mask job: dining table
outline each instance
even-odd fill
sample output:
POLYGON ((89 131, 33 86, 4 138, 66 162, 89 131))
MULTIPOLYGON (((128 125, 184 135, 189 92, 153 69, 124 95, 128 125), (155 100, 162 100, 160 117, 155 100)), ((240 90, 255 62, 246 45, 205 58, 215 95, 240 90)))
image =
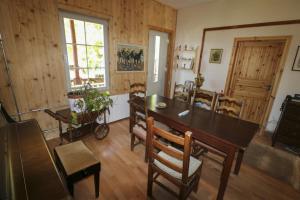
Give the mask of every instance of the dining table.
POLYGON ((192 138, 224 154, 224 160, 217 197, 218 200, 223 199, 227 185, 230 176, 231 170, 236 153, 237 157, 234 172, 237 176, 242 162, 244 152, 259 129, 259 125, 255 123, 215 112, 212 110, 207 110, 196 106, 189 103, 157 95, 152 95, 147 97, 147 104, 148 116, 152 116, 156 120, 167 125, 171 128, 181 132, 192 131, 192 138), (159 103, 165 103, 166 107, 162 108, 159 103), (184 115, 180 115, 183 111, 187 111, 184 115))

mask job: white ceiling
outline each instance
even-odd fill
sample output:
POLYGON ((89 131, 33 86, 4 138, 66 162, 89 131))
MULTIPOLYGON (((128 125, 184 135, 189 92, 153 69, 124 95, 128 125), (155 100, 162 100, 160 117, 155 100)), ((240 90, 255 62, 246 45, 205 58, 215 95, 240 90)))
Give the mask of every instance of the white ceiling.
POLYGON ((168 5, 177 9, 188 7, 198 4, 211 1, 215 1, 213 0, 157 0, 160 2, 164 4, 168 5))

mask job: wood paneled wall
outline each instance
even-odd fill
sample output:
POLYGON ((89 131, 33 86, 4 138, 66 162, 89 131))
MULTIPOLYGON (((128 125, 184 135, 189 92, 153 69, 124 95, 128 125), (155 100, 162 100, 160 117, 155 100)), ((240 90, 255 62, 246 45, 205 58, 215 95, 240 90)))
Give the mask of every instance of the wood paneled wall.
MULTIPOLYGON (((110 90, 112 94, 119 94, 127 92, 128 86, 128 80, 133 81, 146 81, 146 72, 130 73, 120 73, 116 72, 116 47, 117 43, 128 43, 142 45, 145 49, 145 62, 147 66, 148 32, 149 26, 153 26, 169 30, 175 32, 177 10, 152 0, 25 0, 1 0, 0 7, 0 32, 2 35, 11 71, 11 75, 16 93, 17 99, 21 112, 27 113, 22 115, 22 119, 33 118, 37 118, 43 129, 49 129, 57 127, 56 122, 42 112, 29 112, 34 109, 49 108, 67 105, 66 91, 67 90, 61 39, 61 32, 59 22, 59 9, 69 11, 80 13, 109 20, 109 41, 110 63, 110 90)), ((4 70, 4 63, 0 55, 0 100, 2 100, 10 113, 16 113, 4 70)))

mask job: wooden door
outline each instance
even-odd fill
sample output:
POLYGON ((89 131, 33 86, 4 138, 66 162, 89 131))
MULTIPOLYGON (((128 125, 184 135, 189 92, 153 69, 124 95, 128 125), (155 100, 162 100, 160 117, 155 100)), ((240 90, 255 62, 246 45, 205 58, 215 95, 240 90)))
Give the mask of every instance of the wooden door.
POLYGON ((233 61, 233 67, 230 80, 230 85, 227 94, 233 97, 244 100, 244 106, 242 116, 243 119, 261 124, 262 125, 267 108, 271 95, 271 93, 275 78, 278 71, 285 44, 285 40, 256 40, 252 41, 238 41, 235 49, 233 61))

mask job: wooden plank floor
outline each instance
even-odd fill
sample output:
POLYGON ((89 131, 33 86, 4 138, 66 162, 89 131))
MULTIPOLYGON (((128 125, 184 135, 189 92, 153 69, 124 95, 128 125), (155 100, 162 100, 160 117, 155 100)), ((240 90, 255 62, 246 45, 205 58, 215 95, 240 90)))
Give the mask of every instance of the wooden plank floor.
MULTIPOLYGON (((146 195, 147 181, 147 165, 144 161, 144 146, 140 145, 136 147, 134 152, 130 152, 130 136, 128 130, 129 123, 128 120, 124 120, 110 124, 110 133, 105 139, 100 141, 95 139, 93 135, 83 139, 84 143, 91 149, 101 162, 102 166, 102 170, 100 176, 100 199, 110 200, 117 199, 138 199, 147 199, 146 195)), ((231 200, 245 199, 250 200, 254 199, 277 200, 296 200, 300 199, 300 192, 298 192, 290 186, 263 173, 246 165, 242 165, 239 176, 232 174, 231 175, 224 199, 231 200)), ((221 169, 220 165, 208 159, 204 159, 204 164, 198 192, 191 195, 188 199, 195 200, 202 200, 215 199, 217 194, 221 169)), ((95 199, 93 176, 75 184, 74 191, 75 199, 84 200, 95 199)), ((158 200, 175 199, 173 196, 161 188, 154 184, 153 191, 154 198, 158 200)), ((59 144, 59 139, 53 139, 48 142, 51 148, 59 144)))

